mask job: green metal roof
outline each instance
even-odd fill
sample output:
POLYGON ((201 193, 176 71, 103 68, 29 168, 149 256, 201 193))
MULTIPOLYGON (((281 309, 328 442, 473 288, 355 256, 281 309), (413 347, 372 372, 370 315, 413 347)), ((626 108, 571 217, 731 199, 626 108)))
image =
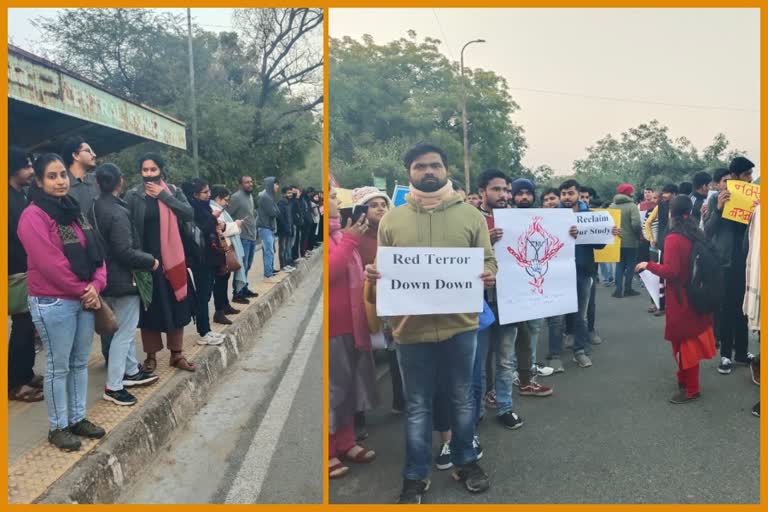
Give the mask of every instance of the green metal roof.
POLYGON ((9 44, 8 62, 9 142, 33 151, 58 151, 63 140, 68 136, 76 134, 82 135, 98 154, 110 154, 141 142, 152 141, 187 150, 185 123, 145 105, 111 93, 102 86, 35 55, 9 44))

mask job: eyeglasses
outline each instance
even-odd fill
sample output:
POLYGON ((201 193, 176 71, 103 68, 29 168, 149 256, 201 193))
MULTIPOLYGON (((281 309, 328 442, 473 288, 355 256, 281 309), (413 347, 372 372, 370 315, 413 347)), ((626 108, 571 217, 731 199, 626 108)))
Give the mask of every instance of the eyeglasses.
POLYGON ((87 152, 94 156, 96 156, 95 152, 90 148, 85 148, 84 149, 80 149, 77 153, 83 152, 87 152))

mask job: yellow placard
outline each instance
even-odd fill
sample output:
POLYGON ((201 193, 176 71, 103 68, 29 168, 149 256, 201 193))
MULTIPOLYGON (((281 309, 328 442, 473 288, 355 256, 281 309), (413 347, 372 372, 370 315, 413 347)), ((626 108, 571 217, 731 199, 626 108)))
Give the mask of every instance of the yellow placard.
MULTIPOLYGON (((621 241, 619 237, 614 237, 614 243, 606 245, 603 249, 594 251, 594 258, 596 263, 612 263, 620 261, 620 245, 621 241)), ((613 219, 616 227, 621 228, 621 210, 617 209, 593 209, 593 211, 607 211, 613 219)))
POLYGON ((758 201, 760 196, 760 190, 759 185, 730 179, 727 183, 727 189, 731 195, 724 205, 722 214, 722 218, 737 222, 744 224, 748 224, 755 207, 756 201, 758 201))
POLYGON ((354 206, 352 199, 352 190, 340 188, 335 189, 337 195, 337 199, 340 201, 339 208, 346 208, 354 206))

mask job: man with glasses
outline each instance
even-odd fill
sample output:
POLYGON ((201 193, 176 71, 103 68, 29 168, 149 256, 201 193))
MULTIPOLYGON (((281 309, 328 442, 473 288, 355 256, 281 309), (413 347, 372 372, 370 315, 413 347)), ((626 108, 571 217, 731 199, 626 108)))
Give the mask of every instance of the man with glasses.
POLYGON ((98 196, 99 192, 93 171, 96 166, 96 154, 84 138, 78 135, 67 139, 62 146, 61 155, 68 170, 70 185, 69 195, 77 201, 83 214, 87 215, 93 203, 98 196))

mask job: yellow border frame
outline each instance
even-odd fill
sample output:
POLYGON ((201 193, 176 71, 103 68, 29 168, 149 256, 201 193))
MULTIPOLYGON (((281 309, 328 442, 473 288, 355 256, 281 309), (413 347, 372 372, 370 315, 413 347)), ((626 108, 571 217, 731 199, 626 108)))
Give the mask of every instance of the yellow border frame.
MULTIPOLYGON (((273 0, 266 2, 255 0, 230 0, 225 7, 285 7, 299 4, 325 7, 324 31, 326 35, 324 43, 325 66, 323 135, 325 142, 323 151, 324 165, 323 187, 326 213, 327 207, 330 157, 328 149, 329 138, 328 40, 329 8, 407 8, 422 7, 459 8, 463 7, 608 8, 740 8, 760 8, 761 29, 768 24, 768 0, 737 0, 728 2, 723 0, 677 0, 671 3, 663 0, 630 1, 616 0, 551 0, 543 2, 532 0, 503 1, 495 0, 444 0, 440 1, 374 0, 314 0, 305 3, 297 0, 273 0)), ((7 66, 7 8, 80 7, 212 7, 211 2, 198 0, 154 2, 122 0, 114 2, 76 0, 71 2, 6 0, 0 15, 0 29, 6 49, 0 56, 0 65, 7 66)), ((675 505, 669 504, 647 505, 559 505, 549 504, 523 505, 509 504, 505 505, 423 505, 421 509, 430 510, 477 508, 493 510, 506 510, 510 508, 535 508, 539 510, 559 510, 618 509, 625 511, 643 511, 719 509, 724 506, 745 511, 758 511, 763 505, 675 505)), ((255 505, 265 510, 287 510, 294 508, 309 510, 349 509, 361 505, 328 505, 328 478, 325 464, 321 470, 323 485, 323 500, 326 505, 255 505)), ((144 510, 156 510, 249 509, 254 505, 141 505, 144 510)), ((7 404, 7 380, 3 378, 0 387, 0 435, 7 440, 8 419, 7 404)), ((7 155, 8 127, 7 100, 0 107, 0 145, 3 155, 7 155)), ((2 265, 0 280, 7 280, 7 228, 4 223, 0 235, 0 261, 2 265)), ((761 417, 761 466, 761 503, 765 495, 766 480, 762 475, 766 473, 764 423, 761 417)), ((62 505, 7 505, 7 491, 0 502, 12 510, 38 510, 57 509, 62 505)), ((327 416, 327 386, 323 386, 324 392, 323 446, 324 462, 328 455, 327 416)), ((326 250, 324 266, 324 309, 328 311, 328 263, 326 250)), ((766 84, 766 50, 761 54, 761 83, 766 84)), ((93 505, 98 509, 127 509, 136 505, 93 505)), ((768 132, 766 117, 761 116, 761 141, 768 132)), ((0 480, 7 482, 7 464, 0 464, 0 480)), ((0 366, 7 369, 7 350, 0 352, 0 366)), ((392 505, 363 505, 369 510, 386 510, 392 505)), ((7 194, 0 194, 0 208, 7 212, 7 194)), ((0 310, 7 311, 7 294, 0 295, 0 310)), ((0 442, 0 455, 7 461, 7 442, 0 442)), ((765 31, 761 30, 761 49, 768 48, 765 31)), ((7 332, 7 315, 1 315, 0 328, 7 332)), ((0 92, 7 97, 7 80, 0 82, 0 92)), ((324 350, 324 378, 327 382, 328 358, 324 350)), ((761 106, 768 93, 768 85, 763 85, 761 106)), ((761 264, 768 266, 768 256, 761 254, 761 264)), ((325 339, 327 344, 328 328, 327 321, 324 326, 325 339)), ((761 191, 761 201, 767 196, 764 187, 761 191)), ((325 222, 324 235, 327 241, 328 228, 325 222)), ((765 316, 765 305, 760 315, 765 316)))

